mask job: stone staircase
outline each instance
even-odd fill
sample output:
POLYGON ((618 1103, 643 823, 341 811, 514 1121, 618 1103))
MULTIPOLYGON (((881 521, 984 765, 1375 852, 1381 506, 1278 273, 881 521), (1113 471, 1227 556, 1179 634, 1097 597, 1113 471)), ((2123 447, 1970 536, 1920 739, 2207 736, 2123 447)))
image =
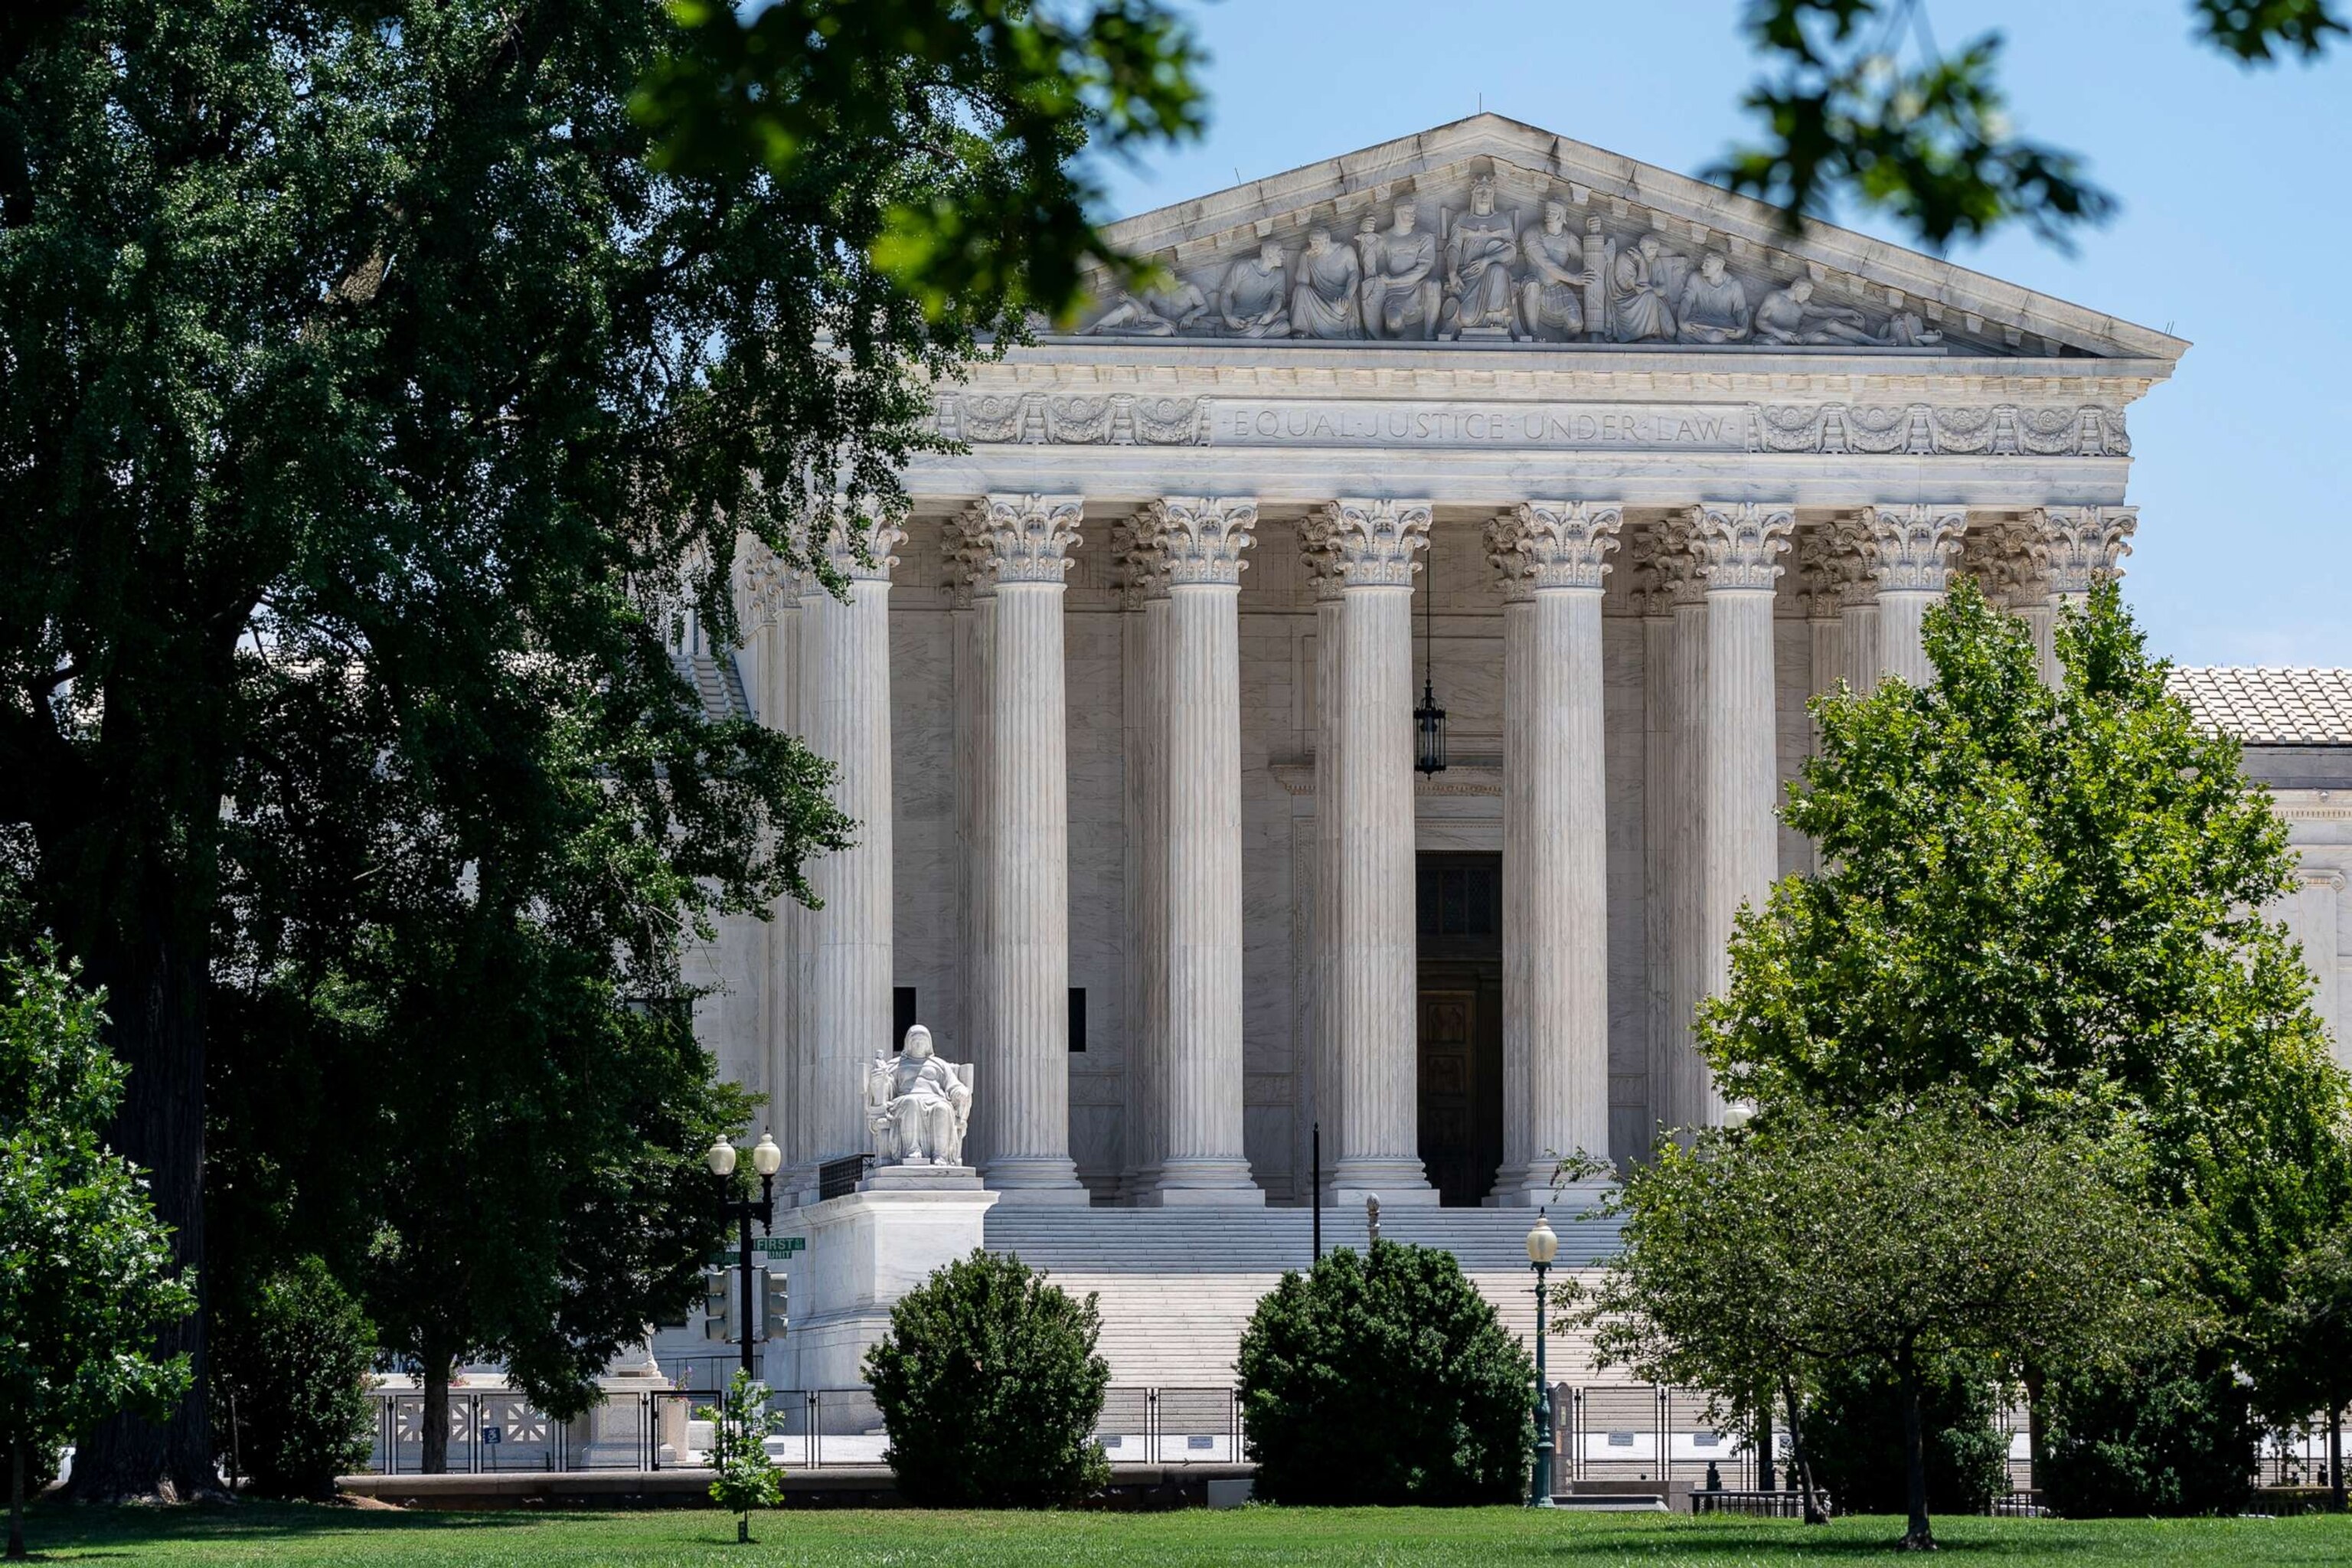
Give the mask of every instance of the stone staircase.
MULTIPOLYGON (((1283 1270, 1306 1268, 1312 1258, 1312 1215, 1301 1209, 1239 1210, 1019 1207, 999 1204, 987 1214, 984 1242, 991 1252, 1016 1255, 1075 1294, 1096 1293, 1103 1319, 1101 1347, 1117 1386, 1220 1387, 1230 1385, 1239 1339, 1259 1300, 1276 1286, 1283 1270)), ((1535 1307, 1523 1239, 1534 1217, 1525 1209, 1389 1209, 1381 1219, 1383 1238, 1450 1249, 1521 1342, 1532 1343, 1535 1307)), ((1591 1268, 1614 1247, 1615 1228, 1604 1221, 1555 1220, 1561 1242, 1554 1279, 1591 1268)), ((1555 1380, 1589 1377, 1589 1359, 1581 1342, 1554 1337, 1548 1353, 1555 1380)), ((1365 1245, 1364 1215, 1325 1213, 1325 1248, 1365 1245)))

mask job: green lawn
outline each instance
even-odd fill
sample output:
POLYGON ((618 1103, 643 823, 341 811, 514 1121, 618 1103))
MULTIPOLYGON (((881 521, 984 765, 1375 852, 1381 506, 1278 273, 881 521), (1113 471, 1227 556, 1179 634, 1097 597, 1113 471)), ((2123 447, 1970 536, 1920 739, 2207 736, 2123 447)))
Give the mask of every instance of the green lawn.
MULTIPOLYGON (((1883 1557, 1901 1529, 1894 1519, 1857 1519, 1811 1531, 1791 1521, 1696 1520, 1656 1515, 1532 1515, 1522 1510, 1200 1510, 1147 1515, 803 1511, 759 1516, 752 1548, 734 1546, 732 1518, 706 1510, 616 1514, 454 1514, 245 1506, 232 1510, 79 1510, 46 1506, 32 1518, 29 1545, 52 1561, 178 1564, 305 1563, 433 1565, 800 1563, 882 1568, 1099 1565, 1109 1568, 1207 1563, 1439 1565, 1497 1568, 1517 1563, 1708 1568, 1883 1557)), ((2311 1517, 2279 1521, 2065 1522, 1955 1519, 1937 1524, 1948 1558, 1991 1563, 2092 1565, 2352 1563, 2352 1517, 2311 1517)))

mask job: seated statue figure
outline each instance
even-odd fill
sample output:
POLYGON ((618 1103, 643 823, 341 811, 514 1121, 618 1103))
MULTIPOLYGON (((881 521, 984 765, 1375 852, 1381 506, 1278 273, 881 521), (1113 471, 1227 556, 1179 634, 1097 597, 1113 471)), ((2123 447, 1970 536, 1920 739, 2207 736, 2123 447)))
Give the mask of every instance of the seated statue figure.
POLYGON ((1635 246, 1618 252, 1614 265, 1613 289, 1609 303, 1611 337, 1619 343, 1672 339, 1676 330, 1668 286, 1664 255, 1655 235, 1643 235, 1635 246))
POLYGON ((1693 343, 1727 343, 1748 340, 1752 325, 1743 285, 1727 275, 1725 258, 1718 253, 1709 252, 1703 258, 1698 273, 1686 280, 1675 303, 1678 342, 1693 343))
POLYGON ((1496 211, 1493 180, 1482 177, 1472 184, 1470 211, 1454 222, 1446 244, 1446 291, 1438 336, 1450 342, 1466 331, 1486 334, 1507 334, 1515 326, 1511 269, 1519 256, 1515 218, 1496 211))
POLYGON ((1584 331, 1583 289, 1593 279, 1580 238, 1570 229, 1567 204, 1553 199, 1545 203, 1542 227, 1528 234, 1520 248, 1529 271, 1519 286, 1519 335, 1521 342, 1572 340, 1584 331))
POLYGON ((1179 332, 1209 334, 1216 331, 1211 305, 1204 292, 1196 285, 1180 276, 1174 276, 1164 289, 1154 291, 1150 297, 1153 307, 1160 315, 1173 321, 1179 332))
POLYGON ((919 1024, 908 1029, 897 1057, 876 1056, 867 1074, 867 1103, 877 1157, 884 1164, 961 1166, 963 1142, 968 1128, 972 1092, 967 1076, 970 1070, 935 1058, 929 1029, 919 1024))
POLYGON ((1354 251, 1333 244, 1328 228, 1318 226, 1310 230, 1307 245, 1299 259, 1291 306, 1292 331, 1297 337, 1329 340, 1358 339, 1363 335, 1359 310, 1358 290, 1362 278, 1361 261, 1354 251))
POLYGON ((1287 279, 1281 246, 1276 240, 1266 239, 1256 257, 1244 257, 1232 263, 1218 294, 1219 317, 1229 334, 1244 338, 1287 337, 1290 331, 1287 279))
POLYGON ((1439 261, 1436 236, 1417 229, 1415 212, 1410 202, 1398 202, 1392 209, 1392 226, 1386 236, 1377 233, 1373 217, 1368 214, 1357 240, 1365 279, 1360 289, 1363 324, 1369 337, 1428 341, 1439 319, 1442 289, 1433 275, 1439 261))

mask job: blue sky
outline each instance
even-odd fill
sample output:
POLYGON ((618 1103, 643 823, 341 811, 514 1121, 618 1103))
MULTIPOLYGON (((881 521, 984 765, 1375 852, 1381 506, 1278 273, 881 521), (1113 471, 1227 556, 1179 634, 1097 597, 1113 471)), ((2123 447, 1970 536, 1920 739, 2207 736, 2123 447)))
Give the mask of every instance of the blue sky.
MULTIPOLYGON (((2080 152, 2124 208, 2109 226, 2081 234, 2072 258, 2018 232, 1951 253, 1957 262, 2192 340, 2176 377, 2134 407, 2131 497, 2142 512, 2126 591, 2158 650, 2183 663, 2352 665, 2352 49, 2318 65, 2245 72, 2189 38, 2186 0, 1929 0, 1937 40, 1947 49, 1995 28, 2008 39, 2003 76, 2022 132, 2080 152)), ((1741 0, 1229 0, 1186 5, 1211 52, 1212 128, 1203 142, 1109 174, 1114 212, 1137 212, 1434 126, 1486 108, 1645 162, 1696 174, 1748 129, 1736 104, 1757 68, 1737 29, 1741 0)))

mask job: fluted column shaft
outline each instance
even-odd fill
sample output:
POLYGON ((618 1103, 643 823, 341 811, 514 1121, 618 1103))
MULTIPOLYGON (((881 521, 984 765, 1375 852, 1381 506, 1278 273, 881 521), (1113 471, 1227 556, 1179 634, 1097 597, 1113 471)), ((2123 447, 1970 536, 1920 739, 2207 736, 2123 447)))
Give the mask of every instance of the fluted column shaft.
POLYGON ((1252 542, 1255 503, 1234 499, 1170 498, 1152 509, 1169 574, 1166 648, 1167 900, 1167 1022, 1160 1168, 1150 1199, 1158 1204, 1263 1204, 1263 1193, 1252 1183, 1244 1147, 1243 921, 1238 611, 1240 552, 1252 542))
MULTIPOLYGON (((1794 521, 1790 509, 1744 504, 1695 508, 1694 533, 1707 586, 1706 925, 1711 995, 1724 994, 1729 978, 1727 945, 1741 906, 1761 909, 1778 875, 1777 773, 1773 604, 1778 554, 1787 549, 1794 521)), ((1724 1104, 1709 1074, 1704 1088, 1705 1126, 1720 1124, 1724 1104)))
POLYGON ((988 1029, 998 1081, 975 1084, 975 1100, 992 1094, 999 1103, 984 1178, 1009 1201, 1086 1203, 1069 1152, 1067 817, 1064 583, 1082 505, 1076 497, 992 497, 982 513, 995 581, 990 691, 986 960, 992 971, 988 1029))
POLYGON ((1328 1191, 1339 1149, 1345 1147, 1342 1091, 1340 919, 1343 846, 1339 805, 1344 759, 1341 749, 1345 678, 1343 585, 1328 551, 1312 552, 1308 557, 1318 585, 1317 630, 1318 737, 1314 752, 1317 840, 1314 920, 1314 1115, 1325 1152, 1322 1176, 1328 1191))
POLYGON ((1139 1202, 1157 1180, 1160 1157, 1162 1110, 1159 1078, 1166 1018, 1166 811, 1167 807, 1165 653, 1169 606, 1161 552, 1140 522, 1124 526, 1123 578, 1129 609, 1125 652, 1129 778, 1132 827, 1128 849, 1130 943, 1128 952, 1128 1030, 1122 1196, 1139 1202))
POLYGON ((1522 848, 1514 846, 1532 826, 1526 797, 1536 689, 1531 675, 1534 607, 1524 556, 1517 548, 1513 520, 1503 520, 1504 546, 1490 553, 1504 574, 1506 601, 1503 615, 1503 710, 1502 1001, 1503 1149, 1494 1189, 1495 1202, 1510 1203, 1527 1184, 1531 1163, 1539 1151, 1533 1142, 1528 1063, 1533 1025, 1529 990, 1532 952, 1528 940, 1525 910, 1528 867, 1522 848))
POLYGON ((1924 647, 1922 629, 1926 613, 1946 592, 1950 557, 1958 552, 1968 518, 1964 507, 1916 505, 1871 508, 1864 514, 1877 589, 1879 659, 1881 673, 1898 677, 1916 688, 1930 685, 1935 678, 1924 647))
POLYGON ((1673 718, 1675 620, 1655 561, 1656 530, 1636 541, 1636 548, 1651 557, 1644 569, 1650 584, 1643 598, 1644 695, 1643 809, 1645 1011, 1644 1046, 1651 1125, 1642 1135, 1644 1149, 1656 1126, 1665 1125, 1666 1088, 1672 1070, 1670 1050, 1674 1041, 1673 952, 1668 915, 1677 837, 1698 826, 1676 819, 1673 718))
POLYGON ((852 847, 811 861, 808 879, 822 906, 808 913, 803 1056, 810 1064, 807 1160, 819 1163, 866 1152, 871 1144, 864 1110, 866 1068, 877 1052, 888 1049, 893 1019, 893 861, 888 603, 890 552, 904 536, 895 526, 855 522, 836 525, 826 546, 832 564, 846 577, 845 599, 817 589, 803 605, 800 713, 809 748, 835 765, 833 801, 854 824, 852 847), (855 546, 860 534, 868 547, 864 561, 855 546))
POLYGON ((1392 1203, 1435 1203, 1417 1151, 1417 947, 1415 897, 1412 700, 1410 678, 1412 554, 1425 546, 1432 514, 1426 503, 1343 500, 1329 510, 1328 521, 1343 583, 1342 647, 1347 668, 1341 710, 1340 848, 1340 1040, 1343 1140, 1333 1179, 1340 1202, 1371 1192, 1392 1203))
MULTIPOLYGON (((807 1139, 801 1121, 805 1095, 798 1079, 801 1043, 799 993, 803 911, 796 900, 788 895, 776 899, 765 929, 766 965, 764 990, 766 1123, 783 1150, 787 1167, 805 1162, 807 1139)), ((800 734, 798 660, 800 632, 799 584, 796 579, 782 584, 771 621, 762 633, 759 718, 764 727, 788 734, 800 734)))
POLYGON ((1706 913, 1706 875, 1709 837, 1707 772, 1711 738, 1708 731, 1709 610, 1697 559, 1685 529, 1675 535, 1681 546, 1662 560, 1673 610, 1669 710, 1669 843, 1665 919, 1669 953, 1666 1026, 1661 1061, 1654 1063, 1653 1110, 1661 1128, 1678 1129, 1708 1124, 1712 1102, 1709 1078, 1695 1045, 1695 1016, 1712 975, 1706 913))
POLYGON ((1517 963, 1525 1009, 1524 1167, 1516 1191, 1498 1194, 1507 1203, 1547 1203, 1559 1161, 1576 1154, 1609 1157, 1605 790, 1601 624, 1602 583, 1622 516, 1616 507, 1549 500, 1522 505, 1514 515, 1531 597, 1525 610, 1527 647, 1519 673, 1528 691, 1514 733, 1507 700, 1504 864, 1521 863, 1516 930, 1507 919, 1504 929, 1506 977, 1517 963))
MULTIPOLYGON (((965 1032, 959 1045, 977 1080, 992 1084, 999 1076, 992 1026, 989 880, 993 860, 989 847, 993 816, 989 792, 992 774, 991 739, 993 697, 994 582, 986 550, 959 519, 950 525, 957 600, 950 611, 954 635, 959 831, 962 846, 961 874, 965 1032)), ((968 1164, 983 1166, 994 1144, 999 1101, 993 1093, 975 1096, 963 1154, 968 1164)))

